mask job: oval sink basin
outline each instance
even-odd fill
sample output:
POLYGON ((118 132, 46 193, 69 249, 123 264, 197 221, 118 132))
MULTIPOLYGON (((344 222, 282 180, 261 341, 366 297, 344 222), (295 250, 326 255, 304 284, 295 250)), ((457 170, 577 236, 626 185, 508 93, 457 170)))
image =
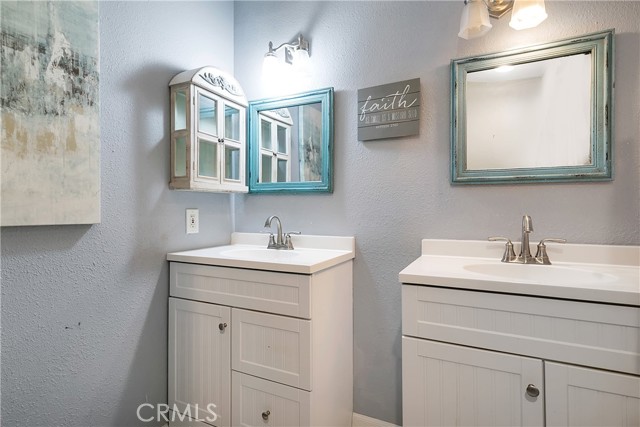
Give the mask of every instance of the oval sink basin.
POLYGON ((521 282, 533 282, 541 284, 556 285, 589 285, 613 282, 617 280, 616 276, 610 274, 578 268, 549 265, 533 265, 501 263, 499 264, 477 264, 465 265, 463 268, 467 271, 484 275, 521 282))
POLYGON ((232 258, 250 261, 267 262, 281 262, 291 260, 297 258, 300 254, 294 250, 279 250, 262 248, 248 249, 244 248, 242 249, 232 249, 222 252, 221 255, 232 258))

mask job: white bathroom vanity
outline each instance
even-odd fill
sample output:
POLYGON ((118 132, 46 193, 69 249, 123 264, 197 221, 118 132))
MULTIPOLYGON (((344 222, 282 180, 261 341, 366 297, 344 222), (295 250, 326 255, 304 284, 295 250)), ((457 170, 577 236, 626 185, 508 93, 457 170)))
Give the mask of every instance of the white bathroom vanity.
POLYGON ((403 418, 405 426, 525 426, 640 426, 640 251, 638 247, 584 245, 549 245, 548 252, 553 265, 506 264, 500 261, 504 244, 475 241, 422 240, 422 255, 399 274, 402 284, 402 312, 403 418))

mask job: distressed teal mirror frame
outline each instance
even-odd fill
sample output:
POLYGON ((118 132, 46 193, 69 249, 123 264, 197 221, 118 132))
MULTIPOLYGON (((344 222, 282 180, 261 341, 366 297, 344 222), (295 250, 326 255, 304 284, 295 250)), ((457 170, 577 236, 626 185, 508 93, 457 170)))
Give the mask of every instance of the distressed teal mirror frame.
POLYGON ((452 184, 499 184, 590 181, 604 181, 612 179, 612 107, 614 80, 614 63, 613 59, 614 41, 614 29, 606 31, 546 44, 497 53, 451 60, 451 180, 452 184), (514 65, 580 54, 591 53, 591 103, 590 107, 591 124, 590 135, 591 143, 590 164, 574 166, 566 166, 496 169, 482 169, 472 170, 467 168, 467 142, 474 136, 467 134, 467 113, 466 106, 467 74, 476 71, 488 70, 505 65, 514 65))
POLYGON ((248 111, 249 117, 248 134, 249 148, 248 152, 249 174, 249 193, 292 193, 315 192, 333 192, 333 149, 334 115, 333 106, 334 88, 326 88, 308 92, 276 98, 258 100, 249 102, 248 111), (316 103, 321 103, 321 181, 275 182, 259 182, 260 143, 259 139, 260 131, 260 112, 296 107, 316 103))

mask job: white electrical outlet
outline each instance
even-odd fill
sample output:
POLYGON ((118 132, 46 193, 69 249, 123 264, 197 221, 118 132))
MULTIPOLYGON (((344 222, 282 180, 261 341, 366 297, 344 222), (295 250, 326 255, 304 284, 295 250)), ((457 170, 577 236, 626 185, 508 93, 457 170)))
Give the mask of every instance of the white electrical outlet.
POLYGON ((194 234, 199 232, 199 213, 198 209, 186 209, 186 234, 194 234))

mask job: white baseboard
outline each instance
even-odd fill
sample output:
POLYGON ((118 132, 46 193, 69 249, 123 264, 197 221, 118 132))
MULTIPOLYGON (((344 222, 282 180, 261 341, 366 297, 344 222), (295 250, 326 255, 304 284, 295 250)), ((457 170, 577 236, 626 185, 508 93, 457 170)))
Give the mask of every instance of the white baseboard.
POLYGON ((384 421, 383 421, 362 415, 361 414, 353 413, 352 422, 352 427, 399 427, 395 425, 384 421))

